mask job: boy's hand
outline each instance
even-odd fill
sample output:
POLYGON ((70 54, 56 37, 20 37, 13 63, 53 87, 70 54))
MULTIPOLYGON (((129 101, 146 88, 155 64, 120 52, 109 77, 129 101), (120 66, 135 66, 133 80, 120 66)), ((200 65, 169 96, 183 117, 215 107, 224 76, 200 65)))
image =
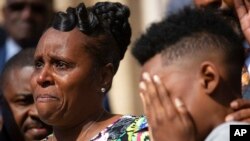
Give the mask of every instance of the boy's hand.
POLYGON ((250 100, 242 99, 238 99, 234 101, 230 104, 231 108, 235 110, 237 112, 231 113, 231 114, 227 116, 225 120, 228 121, 242 121, 250 123, 250 100))
POLYGON ((173 102, 170 96, 165 87, 162 83, 159 77, 155 75, 153 78, 147 73, 143 73, 143 79, 140 85, 140 94, 143 104, 145 114, 146 114, 149 126, 150 138, 155 141, 195 141, 196 135, 196 129, 192 119, 187 110, 185 106, 181 100, 177 98, 173 102))

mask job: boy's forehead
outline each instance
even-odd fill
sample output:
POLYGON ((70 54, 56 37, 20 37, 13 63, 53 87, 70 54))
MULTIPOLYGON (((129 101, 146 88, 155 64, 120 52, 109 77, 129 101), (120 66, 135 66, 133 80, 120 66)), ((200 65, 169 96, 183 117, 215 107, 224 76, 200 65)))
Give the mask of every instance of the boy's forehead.
POLYGON ((162 69, 162 59, 161 54, 156 54, 155 56, 150 59, 146 62, 145 63, 142 67, 142 72, 147 72, 151 74, 157 74, 158 71, 162 69))

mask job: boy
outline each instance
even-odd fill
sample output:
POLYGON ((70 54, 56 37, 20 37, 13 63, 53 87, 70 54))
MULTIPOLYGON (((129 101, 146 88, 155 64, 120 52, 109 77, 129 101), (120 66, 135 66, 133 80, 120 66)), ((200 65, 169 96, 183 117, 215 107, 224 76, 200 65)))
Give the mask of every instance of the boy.
MULTIPOLYGON (((151 132, 152 139, 156 141, 168 140, 172 141, 195 140, 202 141, 206 139, 210 140, 216 136, 216 140, 223 141, 220 139, 229 139, 229 130, 223 128, 228 128, 228 124, 223 124, 226 116, 234 111, 230 106, 231 101, 241 98, 241 71, 244 61, 244 51, 241 40, 233 30, 228 23, 211 11, 190 9, 186 9, 174 15, 173 15, 159 23, 152 25, 149 29, 146 34, 141 37, 133 50, 133 54, 143 66, 142 82, 140 84, 140 90, 145 112, 148 117, 148 121, 151 132), (213 134, 212 130, 219 126, 219 131, 217 136, 213 134)), ((246 123, 234 122, 234 124, 244 124, 246 123)))

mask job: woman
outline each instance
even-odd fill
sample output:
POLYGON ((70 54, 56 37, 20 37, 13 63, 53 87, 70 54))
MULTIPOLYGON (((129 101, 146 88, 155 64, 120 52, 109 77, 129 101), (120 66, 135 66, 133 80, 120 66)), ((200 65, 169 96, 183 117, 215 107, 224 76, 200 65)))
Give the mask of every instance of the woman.
POLYGON ((105 94, 111 87, 113 77, 118 69, 119 63, 123 56, 130 42, 131 32, 130 25, 128 21, 129 14, 129 9, 125 6, 119 3, 104 2, 100 2, 91 7, 86 8, 82 2, 77 8, 68 8, 66 13, 61 12, 57 13, 53 22, 52 27, 47 30, 41 38, 35 53, 35 70, 31 81, 34 92, 34 98, 39 115, 44 122, 53 126, 53 134, 44 140, 55 141, 88 141, 86 140, 97 141, 116 140, 131 141, 144 140, 148 139, 148 132, 143 128, 146 122, 144 117, 124 116, 111 114, 105 111, 102 106, 102 100, 105 94))

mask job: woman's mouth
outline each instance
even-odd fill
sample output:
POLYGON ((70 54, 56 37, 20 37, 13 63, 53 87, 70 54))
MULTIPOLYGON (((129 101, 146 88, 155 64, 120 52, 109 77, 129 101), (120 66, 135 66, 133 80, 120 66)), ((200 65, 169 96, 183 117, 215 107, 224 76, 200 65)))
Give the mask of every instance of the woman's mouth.
POLYGON ((36 102, 40 102, 44 103, 49 102, 57 101, 60 99, 58 97, 48 94, 39 94, 36 98, 36 102))

